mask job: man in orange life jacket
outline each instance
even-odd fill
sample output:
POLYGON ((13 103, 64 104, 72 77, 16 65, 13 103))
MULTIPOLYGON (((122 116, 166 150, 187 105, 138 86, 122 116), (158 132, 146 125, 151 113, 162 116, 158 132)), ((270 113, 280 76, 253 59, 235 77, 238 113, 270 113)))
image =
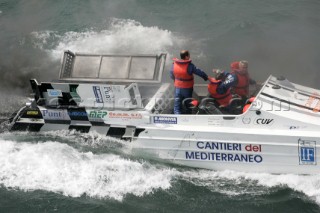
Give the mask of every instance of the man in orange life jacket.
POLYGON ((185 50, 181 50, 180 55, 181 59, 174 58, 172 67, 170 71, 170 76, 174 81, 175 91, 174 114, 186 114, 191 114, 192 111, 190 107, 190 103, 192 100, 193 87, 194 83, 194 79, 193 74, 197 75, 207 81, 208 77, 206 73, 200 69, 199 69, 192 63, 191 63, 189 51, 185 50), (184 104, 186 109, 184 113, 183 113, 182 108, 182 104, 184 104))
POLYGON ((208 91, 210 95, 210 97, 214 98, 215 102, 220 106, 218 107, 223 107, 226 111, 230 110, 228 108, 232 98, 231 89, 226 90, 226 92, 221 94, 220 92, 222 91, 218 90, 219 86, 224 82, 225 76, 225 72, 221 70, 217 69, 214 69, 213 71, 215 75, 215 77, 214 78, 210 77, 208 77, 209 82, 208 87, 208 91))
POLYGON ((246 61, 237 61, 231 63, 231 68, 232 72, 230 73, 226 73, 226 78, 224 82, 219 86, 218 91, 220 94, 224 94, 228 89, 233 88, 233 92, 241 97, 244 101, 248 98, 249 92, 249 84, 256 84, 256 82, 250 78, 248 71, 248 62, 246 61))

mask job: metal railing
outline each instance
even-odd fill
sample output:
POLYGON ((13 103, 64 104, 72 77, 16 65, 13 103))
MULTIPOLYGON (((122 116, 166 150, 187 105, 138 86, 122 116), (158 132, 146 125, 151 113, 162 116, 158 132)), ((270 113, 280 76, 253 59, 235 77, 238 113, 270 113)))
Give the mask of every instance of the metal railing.
POLYGON ((166 54, 162 53, 159 55, 103 55, 97 54, 75 53, 65 50, 59 77, 61 81, 93 82, 153 82, 157 83, 161 82, 163 71, 165 66, 166 54))

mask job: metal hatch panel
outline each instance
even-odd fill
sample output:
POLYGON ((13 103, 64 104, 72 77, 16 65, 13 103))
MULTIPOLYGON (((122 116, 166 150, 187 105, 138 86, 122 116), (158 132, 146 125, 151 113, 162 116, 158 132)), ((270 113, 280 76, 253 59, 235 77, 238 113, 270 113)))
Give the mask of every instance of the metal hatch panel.
POLYGON ((62 64, 59 77, 61 81, 91 82, 128 82, 126 83, 135 82, 160 83, 161 81, 166 59, 166 54, 162 53, 159 55, 102 55, 98 54, 76 53, 69 51, 65 51, 62 61, 62 64))

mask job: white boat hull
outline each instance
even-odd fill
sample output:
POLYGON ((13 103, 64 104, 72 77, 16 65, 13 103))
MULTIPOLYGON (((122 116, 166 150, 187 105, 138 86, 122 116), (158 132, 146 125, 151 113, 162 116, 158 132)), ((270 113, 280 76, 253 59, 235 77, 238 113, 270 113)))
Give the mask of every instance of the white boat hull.
POLYGON ((132 144, 133 148, 139 152, 147 153, 151 158, 163 159, 172 163, 191 167, 215 170, 233 170, 247 172, 284 173, 307 174, 319 174, 320 166, 316 164, 319 160, 318 152, 320 148, 317 144, 320 142, 319 138, 307 137, 290 136, 283 134, 274 135, 262 133, 258 134, 254 133, 228 133, 220 131, 205 132, 193 131, 148 130, 140 135, 132 144))

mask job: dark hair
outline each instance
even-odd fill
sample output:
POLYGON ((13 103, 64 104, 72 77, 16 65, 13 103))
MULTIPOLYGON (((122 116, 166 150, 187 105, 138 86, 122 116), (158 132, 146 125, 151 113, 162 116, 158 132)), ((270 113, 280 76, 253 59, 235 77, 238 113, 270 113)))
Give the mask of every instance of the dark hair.
POLYGON ((190 55, 188 50, 181 50, 180 55, 181 59, 185 59, 187 56, 191 56, 190 55))
POLYGON ((220 72, 218 73, 217 73, 215 77, 217 79, 215 80, 220 80, 224 81, 225 80, 225 76, 224 73, 220 72))
POLYGON ((225 79, 225 74, 223 70, 218 69, 214 69, 213 71, 215 75, 215 79, 217 80, 221 80, 224 81, 225 79))

